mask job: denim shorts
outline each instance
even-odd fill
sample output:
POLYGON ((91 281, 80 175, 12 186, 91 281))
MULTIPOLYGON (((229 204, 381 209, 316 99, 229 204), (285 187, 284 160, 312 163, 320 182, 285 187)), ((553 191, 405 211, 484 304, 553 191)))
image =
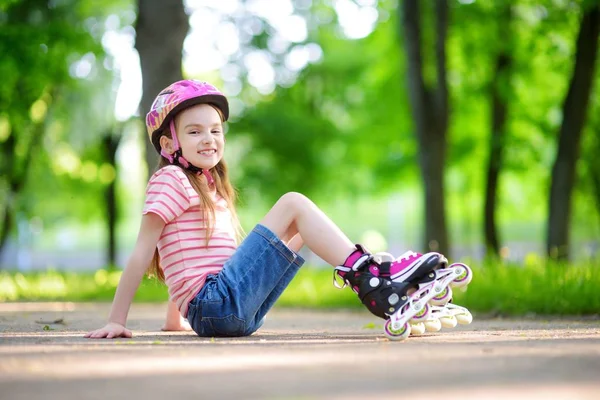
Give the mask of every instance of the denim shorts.
POLYGON ((304 259, 285 245, 274 233, 264 226, 259 224, 250 233, 237 249, 218 274, 208 276, 203 287, 197 295, 189 304, 187 318, 194 331, 201 337, 230 337, 250 335, 262 326, 265 316, 304 263, 304 259))

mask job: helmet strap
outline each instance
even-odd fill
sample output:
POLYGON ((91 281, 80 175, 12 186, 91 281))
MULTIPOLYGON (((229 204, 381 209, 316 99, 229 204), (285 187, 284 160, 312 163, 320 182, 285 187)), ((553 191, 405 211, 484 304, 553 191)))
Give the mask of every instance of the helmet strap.
POLYGON ((168 153, 163 149, 161 149, 160 155, 166 158, 172 164, 174 163, 174 159, 173 155, 168 153))
POLYGON ((195 166, 190 163, 183 157, 182 152, 177 137, 173 120, 171 120, 169 125, 172 137, 173 142, 173 146, 175 149, 174 153, 170 154, 162 149, 160 154, 167 159, 172 164, 180 166, 180 167, 198 175, 204 174, 207 180, 208 185, 210 186, 214 184, 214 179, 212 175, 208 169, 202 169, 195 166))
POLYGON ((211 173, 208 169, 204 169, 200 172, 204 174, 207 180, 208 186, 212 186, 214 183, 214 179, 211 173))
POLYGON ((177 136, 174 123, 174 119, 172 118, 169 124, 169 126, 173 142, 173 146, 175 150, 178 150, 180 147, 177 136))

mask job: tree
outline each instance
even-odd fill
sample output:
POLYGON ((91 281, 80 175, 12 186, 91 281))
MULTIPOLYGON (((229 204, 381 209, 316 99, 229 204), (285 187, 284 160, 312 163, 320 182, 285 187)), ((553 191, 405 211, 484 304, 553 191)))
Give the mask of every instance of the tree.
POLYGON ((421 35, 424 25, 421 20, 420 6, 424 5, 418 0, 404 0, 398 10, 401 14, 399 20, 402 25, 408 70, 408 81, 409 95, 417 140, 419 146, 418 157, 424 188, 425 232, 425 248, 445 253, 449 250, 444 197, 444 168, 446 157, 447 130, 449 118, 446 70, 446 37, 448 25, 448 0, 436 0, 434 4, 435 48, 435 83, 427 83, 423 77, 425 65, 421 49, 422 44, 421 35))
MULTIPOLYGON (((581 156, 582 162, 581 174, 577 176, 577 180, 575 190, 587 200, 587 212, 584 211, 584 220, 587 227, 596 232, 600 232, 600 225, 596 224, 600 221, 600 161, 597 156, 600 152, 600 136, 596 133, 600 132, 600 101, 595 100, 596 105, 591 110, 589 121, 587 129, 590 133, 584 134, 582 141, 582 152, 581 156), (595 214, 597 222, 594 227, 593 219, 590 214, 595 214)), ((596 85, 600 80, 600 73, 598 77, 596 85)))
MULTIPOLYGON (((389 20, 381 22, 371 34, 361 39, 350 39, 340 34, 340 27, 336 24, 313 24, 307 40, 313 48, 317 43, 324 56, 317 62, 308 64, 298 75, 297 83, 290 86, 282 85, 258 101, 249 87, 239 96, 248 100, 244 113, 231 123, 230 145, 236 145, 243 136, 243 146, 234 162, 233 177, 239 184, 242 198, 250 199, 252 193, 269 202, 276 200, 283 192, 291 190, 300 191, 320 202, 336 202, 335 198, 354 199, 364 196, 374 196, 378 193, 395 193, 408 187, 419 179, 415 165, 416 145, 412 132, 404 83, 398 73, 398 65, 403 63, 401 53, 397 51, 396 18, 393 14, 389 20)), ((389 9, 382 9, 382 14, 393 11, 393 5, 388 4, 389 9)), ((276 71, 282 71, 286 66, 275 64, 276 71)), ((296 49, 304 48, 304 44, 296 44, 296 49)))
POLYGON ((495 255, 499 255, 499 244, 498 231, 495 214, 497 206, 497 196, 499 176, 501 171, 506 131, 506 125, 508 109, 508 101, 510 93, 510 73, 512 58, 510 45, 511 31, 510 25, 512 19, 511 5, 502 2, 497 31, 497 38, 496 42, 499 47, 496 58, 494 72, 491 85, 491 135, 489 143, 489 154, 485 192, 484 221, 484 232, 487 252, 495 255))
POLYGON ((553 165, 549 198, 549 212, 547 232, 547 252, 553 258, 561 260, 568 259, 569 255, 569 224, 571 213, 571 197, 575 179, 575 171, 576 163, 579 157, 581 138, 586 119, 586 115, 593 85, 598 49, 598 39, 600 32, 600 7, 597 3, 584 10, 576 43, 575 58, 574 66, 567 93, 562 107, 563 119, 560 127, 556 157, 553 165))
MULTIPOLYGON (((136 26, 136 48, 139 53, 143 83, 142 88, 143 92, 140 107, 140 113, 143 119, 149 110, 156 95, 169 84, 182 79, 182 59, 183 43, 189 29, 189 20, 184 8, 182 0, 138 0, 138 16, 136 26)), ((146 161, 150 175, 157 162, 156 151, 150 141, 146 139, 146 161)))
POLYGON ((69 73, 69 60, 81 57, 84 53, 101 54, 101 48, 84 26, 81 10, 71 5, 72 1, 57 3, 50 7, 45 0, 22 0, 2 5, 0 24, 0 52, 3 56, 0 65, 0 74, 3 78, 0 88, 0 123, 4 126, 0 141, 0 149, 2 156, 0 176, 1 209, 3 214, 0 232, 0 255, 14 224, 14 216, 26 183, 31 164, 39 156, 47 129, 47 122, 53 106, 67 87, 75 81, 69 73))
MULTIPOLYGON (((108 268, 113 268, 116 264, 117 245, 116 240, 116 226, 119 216, 119 210, 117 205, 116 186, 116 179, 112 179, 106 186, 104 195, 105 199, 107 230, 107 262, 108 268)), ((115 177, 118 175, 117 168, 116 155, 121 137, 120 132, 113 132, 113 130, 108 130, 102 137, 103 157, 111 168, 113 168, 115 177)))

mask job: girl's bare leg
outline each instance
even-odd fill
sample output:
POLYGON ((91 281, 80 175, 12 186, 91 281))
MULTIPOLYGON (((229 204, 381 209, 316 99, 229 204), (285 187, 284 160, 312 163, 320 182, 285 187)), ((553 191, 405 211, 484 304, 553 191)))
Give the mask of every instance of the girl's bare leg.
POLYGON ((294 236, 286 243, 288 248, 289 248, 296 253, 300 251, 304 244, 304 242, 300 234, 299 233, 294 236))
POLYGON ((294 224, 292 224, 284 235, 278 237, 293 251, 297 252, 303 247, 304 243, 302 238, 294 224))
POLYGON ((292 192, 282 196, 266 215, 260 223, 269 229, 284 241, 293 241, 295 235, 299 233, 301 238, 311 251, 328 263, 334 266, 342 265, 350 254, 356 249, 353 243, 313 202, 303 195, 292 192))

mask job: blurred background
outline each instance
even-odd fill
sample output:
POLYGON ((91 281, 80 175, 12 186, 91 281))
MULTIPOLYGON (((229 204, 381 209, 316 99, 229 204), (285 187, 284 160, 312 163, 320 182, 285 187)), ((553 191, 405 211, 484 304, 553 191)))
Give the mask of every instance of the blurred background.
MULTIPOLYGON (((0 0, 0 267, 6 271, 71 271, 117 270, 123 267, 137 235, 146 182, 158 159, 149 145, 142 119, 159 90, 181 77, 211 81, 228 96, 233 113, 227 128, 227 158, 240 198, 239 210, 245 230, 250 230, 280 195, 288 191, 300 191, 314 200, 356 242, 364 243, 374 251, 441 250, 454 261, 467 260, 479 267, 487 264, 536 265, 552 260, 596 266, 600 242, 600 75, 598 64, 600 9, 598 0, 135 0, 0 0)), ((322 265, 322 261, 305 251, 311 265, 322 265)))

